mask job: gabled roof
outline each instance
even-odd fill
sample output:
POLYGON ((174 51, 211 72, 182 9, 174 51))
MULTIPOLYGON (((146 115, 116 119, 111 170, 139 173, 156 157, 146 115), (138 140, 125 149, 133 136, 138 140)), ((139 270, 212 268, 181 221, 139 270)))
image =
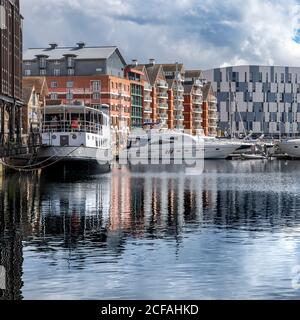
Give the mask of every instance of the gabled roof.
POLYGON ((148 76, 150 84, 153 86, 155 85, 159 77, 163 78, 165 81, 165 77, 163 72, 162 65, 152 64, 147 64, 149 65, 144 65, 147 71, 148 76))
POLYGON ((22 84, 24 89, 25 88, 31 88, 31 90, 34 86, 36 93, 37 93, 41 96, 39 97, 42 98, 48 95, 48 87, 47 82, 45 77, 23 77, 22 84))
POLYGON ((209 96, 214 95, 213 89, 211 83, 212 82, 208 82, 208 83, 204 85, 202 89, 203 95, 203 100, 206 101, 208 100, 209 96))
POLYGON ((200 79, 198 78, 203 78, 203 71, 201 70, 185 70, 185 78, 195 78, 200 79))
POLYGON ((59 47, 51 48, 53 47, 43 48, 29 48, 24 54, 23 60, 34 60, 38 56, 44 56, 51 60, 59 60, 63 58, 68 55, 73 55, 75 59, 82 60, 89 60, 96 59, 105 60, 112 56, 112 54, 116 52, 119 56, 123 64, 126 65, 126 63, 119 50, 116 46, 93 46, 89 47, 87 46, 81 47, 78 46, 74 47, 59 47))
POLYGON ((29 105, 28 104, 32 95, 33 89, 32 85, 31 87, 23 87, 22 90, 22 99, 25 104, 25 105, 29 105))
MULTIPOLYGON (((176 63, 172 63, 174 64, 162 64, 163 70, 166 72, 176 72, 176 67, 176 63)), ((182 63, 178 63, 177 66, 178 64, 178 71, 179 73, 183 73, 184 71, 184 65, 182 63)))
POLYGON ((143 71, 143 77, 142 77, 144 81, 150 84, 150 81, 147 69, 145 66, 146 65, 137 65, 139 66, 135 66, 134 68, 141 71, 142 73, 143 71))

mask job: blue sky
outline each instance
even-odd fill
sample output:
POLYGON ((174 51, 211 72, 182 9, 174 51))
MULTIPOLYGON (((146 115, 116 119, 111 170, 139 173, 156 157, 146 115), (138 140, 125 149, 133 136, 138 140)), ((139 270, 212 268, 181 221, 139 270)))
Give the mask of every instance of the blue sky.
POLYGON ((24 51, 29 47, 42 47, 53 41, 63 45, 72 45, 81 40, 85 41, 89 45, 118 45, 127 62, 135 58, 142 62, 146 62, 150 58, 156 58, 157 62, 184 62, 187 67, 204 69, 227 65, 252 64, 268 64, 300 66, 300 32, 300 7, 297 0, 146 0, 21 0, 24 19, 24 51))

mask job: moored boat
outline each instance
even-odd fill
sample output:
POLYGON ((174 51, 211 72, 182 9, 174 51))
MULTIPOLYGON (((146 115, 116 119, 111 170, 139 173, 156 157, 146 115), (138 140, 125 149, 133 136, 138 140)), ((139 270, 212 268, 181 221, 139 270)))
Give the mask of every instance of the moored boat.
POLYGON ((81 105, 59 105, 55 106, 46 106, 44 110, 42 129, 42 147, 38 150, 37 159, 37 163, 44 163, 45 168, 53 170, 57 172, 59 168, 65 171, 79 171, 83 173, 96 172, 106 172, 110 170, 111 152, 111 136, 109 116, 101 110, 81 105))

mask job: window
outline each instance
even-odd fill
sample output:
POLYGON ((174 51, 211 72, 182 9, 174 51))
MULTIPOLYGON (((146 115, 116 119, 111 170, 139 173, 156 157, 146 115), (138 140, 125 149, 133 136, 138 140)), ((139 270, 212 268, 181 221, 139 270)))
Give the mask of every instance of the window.
POLYGON ((69 68, 73 68, 74 66, 74 58, 72 57, 67 57, 67 67, 69 68))
POLYGON ((68 89, 69 88, 73 88, 74 84, 74 82, 72 81, 67 81, 66 85, 68 89))
POLYGON ((262 80, 262 72, 259 72, 259 81, 261 84, 262 80))
POLYGON ((73 93, 72 92, 68 92, 66 96, 66 99, 69 100, 73 100, 73 93))
POLYGON ((266 73, 266 81, 268 84, 269 80, 269 75, 270 74, 266 73))
POLYGON ((253 82, 253 74, 254 73, 250 72, 250 77, 249 81, 252 82, 253 82))
POLYGON ((292 81, 292 75, 290 72, 288 75, 288 82, 291 83, 292 81))
POLYGON ((31 61, 25 61, 25 65, 30 66, 31 65, 31 61))
POLYGON ((60 65, 60 61, 59 60, 55 60, 54 63, 56 65, 60 65))
POLYGON ((53 73, 55 77, 56 76, 60 76, 61 70, 59 69, 54 69, 53 73))
POLYGON ((52 101, 53 100, 58 100, 58 94, 56 93, 51 93, 50 97, 52 101))
POLYGON ((51 85, 50 83, 51 88, 57 88, 58 86, 58 85, 57 81, 51 81, 51 85))
POLYGON ((40 72, 40 76, 45 76, 46 74, 46 70, 45 69, 41 69, 40 72))
POLYGON ((93 100, 99 100, 100 99, 100 95, 97 91, 96 93, 93 93, 93 100))
POLYGON ((68 69, 67 73, 68 73, 69 76, 73 76, 74 74, 74 69, 68 69))
POLYGON ((31 70, 28 70, 28 69, 24 71, 25 75, 26 76, 30 76, 31 74, 31 70))
POLYGON ((95 92, 99 92, 100 90, 100 81, 93 81, 91 82, 92 86, 92 91, 95 92))
POLYGON ((40 68, 46 68, 46 57, 40 57, 39 62, 40 68))
POLYGON ((278 83, 278 76, 276 72, 275 77, 275 83, 278 83))
POLYGON ((284 73, 281 73, 281 83, 284 83, 284 73))

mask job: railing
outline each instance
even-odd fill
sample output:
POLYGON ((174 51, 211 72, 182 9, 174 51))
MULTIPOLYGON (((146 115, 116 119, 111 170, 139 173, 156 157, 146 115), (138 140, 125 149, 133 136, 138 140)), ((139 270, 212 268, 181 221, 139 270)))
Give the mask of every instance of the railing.
POLYGON ((151 96, 145 96, 144 98, 144 102, 150 102, 151 103, 153 101, 151 96))
POLYGON ((183 111, 184 109, 183 105, 178 105, 176 106, 175 104, 174 109, 176 111, 183 111))
POLYGON ((168 119, 168 114, 166 113, 159 113, 159 118, 162 119, 168 119))
POLYGON ((152 91, 152 86, 150 84, 146 83, 145 82, 144 89, 144 90, 148 91, 152 91))
POLYGON ((202 104, 202 100, 200 99, 193 99, 193 104, 202 104))
POLYGON ((152 113, 152 108, 146 108, 148 107, 144 108, 144 112, 147 113, 152 113))
POLYGON ((183 92, 184 92, 184 86, 180 85, 175 85, 174 87, 174 91, 183 92))
POLYGON ((182 96, 175 96, 174 100, 182 102, 184 101, 184 97, 182 96))
POLYGON ((193 94, 198 96, 202 96, 203 94, 201 90, 195 90, 193 93, 193 94))
POLYGON ((161 80, 157 82, 157 85, 158 87, 168 89, 168 85, 167 82, 166 82, 162 80, 161 80))
POLYGON ((71 122, 69 121, 47 121, 43 123, 42 130, 43 133, 64 132, 85 132, 98 134, 102 134, 103 129, 102 125, 97 123, 86 121, 71 122))
POLYGON ((157 97, 161 99, 168 99, 168 94, 164 93, 161 93, 161 92, 157 94, 157 97))
POLYGON ((202 108, 198 107, 197 107, 193 109, 193 112, 196 113, 202 113, 203 112, 202 108))
POLYGON ((159 103, 158 108, 163 109, 168 109, 168 104, 160 104, 159 103))

